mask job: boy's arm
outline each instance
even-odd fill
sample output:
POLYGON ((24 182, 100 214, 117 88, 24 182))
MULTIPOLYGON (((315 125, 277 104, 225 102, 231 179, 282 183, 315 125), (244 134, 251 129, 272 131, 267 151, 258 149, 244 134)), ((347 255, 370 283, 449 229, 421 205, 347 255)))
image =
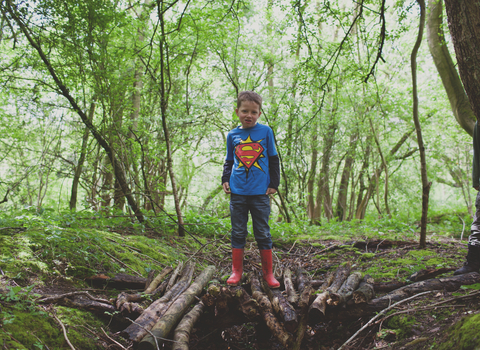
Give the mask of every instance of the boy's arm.
POLYGON ((274 155, 269 157, 269 165, 270 183, 268 186, 267 193, 265 194, 273 194, 277 192, 279 186, 280 180, 280 169, 279 165, 280 163, 278 155, 274 155))
POLYGON ((222 181, 222 185, 224 192, 228 194, 231 193, 229 183, 232 170, 234 162, 233 160, 226 160, 223 167, 222 181))

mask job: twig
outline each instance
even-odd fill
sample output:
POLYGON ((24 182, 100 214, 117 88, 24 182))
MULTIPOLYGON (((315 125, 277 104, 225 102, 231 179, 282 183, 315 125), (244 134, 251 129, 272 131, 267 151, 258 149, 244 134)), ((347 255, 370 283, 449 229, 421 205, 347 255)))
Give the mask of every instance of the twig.
POLYGON ((127 350, 125 347, 115 340, 109 336, 107 334, 101 326, 100 328, 104 334, 107 338, 118 346, 122 349, 127 350))
POLYGON ((2 276, 6 276, 5 275, 2 269, 0 267, 0 273, 2 276))
POLYGON ((295 246, 297 242, 297 240, 296 240, 290 249, 287 253, 288 255, 291 251, 295 246))
POLYGON ((358 336, 359 333, 369 326, 381 316, 387 312, 400 304, 418 297, 427 294, 432 293, 432 291, 427 291, 415 295, 397 302, 386 308, 381 311, 374 317, 362 327, 351 337, 341 346, 337 349, 339 350, 343 350, 347 344, 348 344, 354 339, 358 336))
POLYGON ((375 324, 382 323, 389 318, 390 318, 397 315, 402 314, 419 311, 423 311, 428 310, 440 308, 460 307, 465 307, 465 305, 464 305, 458 304, 460 305, 453 305, 433 306, 427 306, 414 309, 403 310, 390 314, 386 316, 380 320, 376 321, 375 324))
POLYGON ((55 319, 60 325, 63 331, 64 337, 67 343, 70 347, 72 350, 76 350, 69 340, 67 334, 65 327, 61 321, 57 318, 55 314, 52 315, 55 319))
POLYGON ((42 303, 52 302, 67 297, 67 298, 72 296, 79 295, 84 295, 88 297, 91 300, 107 304, 112 305, 112 303, 106 299, 96 298, 89 294, 88 292, 84 291, 75 291, 77 292, 72 292, 59 295, 51 297, 48 297, 44 299, 37 300, 37 302, 42 303))
POLYGON ((378 250, 380 245, 385 241, 385 239, 380 242, 378 244, 376 248, 375 254, 376 253, 377 253, 378 250))

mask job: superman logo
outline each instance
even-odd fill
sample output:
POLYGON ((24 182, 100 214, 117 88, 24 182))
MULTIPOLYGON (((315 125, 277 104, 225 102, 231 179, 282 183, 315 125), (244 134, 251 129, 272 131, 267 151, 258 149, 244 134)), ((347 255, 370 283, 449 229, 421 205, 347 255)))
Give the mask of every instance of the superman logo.
POLYGON ((243 140, 236 146, 235 150, 235 154, 238 159, 240 163, 239 167, 244 166, 247 168, 247 173, 253 165, 263 171, 262 167, 258 163, 258 159, 264 157, 263 153, 264 149, 260 142, 263 140, 255 141, 251 140, 250 136, 248 136, 247 140, 243 141, 243 140))

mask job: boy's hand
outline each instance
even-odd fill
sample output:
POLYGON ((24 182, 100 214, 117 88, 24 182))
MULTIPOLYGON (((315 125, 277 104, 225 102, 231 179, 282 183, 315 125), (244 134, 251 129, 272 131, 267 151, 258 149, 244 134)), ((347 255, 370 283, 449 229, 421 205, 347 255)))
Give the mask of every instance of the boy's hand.
POLYGON ((266 196, 267 195, 274 194, 278 191, 275 189, 271 188, 267 188, 266 196))
POLYGON ((222 184, 223 189, 226 194, 230 194, 231 192, 229 185, 229 182, 226 182, 222 184))

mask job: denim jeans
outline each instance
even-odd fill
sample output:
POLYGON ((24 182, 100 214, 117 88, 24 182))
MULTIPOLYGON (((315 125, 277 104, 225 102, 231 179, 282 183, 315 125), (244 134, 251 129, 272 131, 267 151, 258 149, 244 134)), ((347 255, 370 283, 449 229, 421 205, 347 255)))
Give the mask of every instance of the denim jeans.
POLYGON ((248 234, 247 228, 248 218, 248 212, 252 215, 253 228, 255 239, 260 250, 268 249, 272 249, 273 246, 268 223, 270 212, 270 198, 266 195, 258 195, 250 196, 231 194, 230 204, 231 220, 232 227, 231 242, 232 248, 242 249, 246 243, 246 238, 248 234))
POLYGON ((480 246, 480 192, 478 192, 476 197, 475 204, 476 209, 471 227, 471 233, 469 237, 468 242, 470 245, 480 246))

